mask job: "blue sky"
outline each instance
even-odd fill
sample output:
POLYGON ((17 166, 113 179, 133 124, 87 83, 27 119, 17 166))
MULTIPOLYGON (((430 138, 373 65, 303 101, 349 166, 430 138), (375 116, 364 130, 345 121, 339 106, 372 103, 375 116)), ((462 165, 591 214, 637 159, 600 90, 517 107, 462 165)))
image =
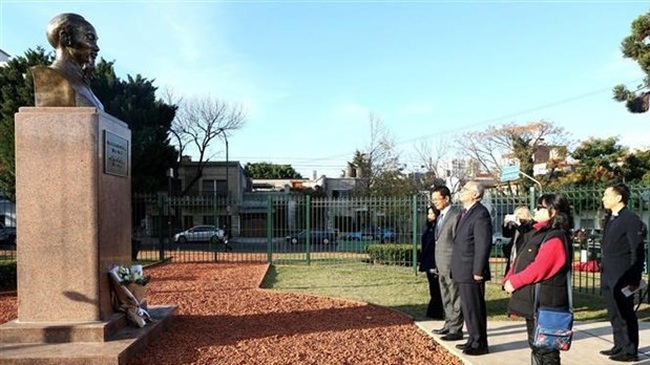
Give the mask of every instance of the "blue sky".
MULTIPOLYGON (((395 140, 407 169, 417 169, 420 164, 413 147, 425 140, 432 145, 451 140, 462 133, 511 122, 522 123, 543 119, 564 127, 575 141, 595 137, 619 136, 622 144, 633 147, 649 147, 650 115, 631 115, 623 105, 612 100, 611 87, 622 82, 633 88, 644 77, 635 62, 621 58, 620 41, 629 34, 631 21, 650 10, 648 1, 390 1, 26 1, 0 0, 0 48, 12 55, 20 55, 39 44, 49 50, 45 35, 46 23, 59 12, 77 12, 93 24, 99 35, 100 57, 114 61, 119 77, 140 74, 155 81, 155 85, 181 96, 208 95, 245 106, 248 116, 246 126, 229 137, 230 159, 244 163, 263 161, 292 164, 302 175, 323 174, 338 176, 356 149, 362 149, 369 144, 369 113, 378 115, 395 140)), ((213 146, 214 159, 224 159, 224 146, 217 141, 213 146)))

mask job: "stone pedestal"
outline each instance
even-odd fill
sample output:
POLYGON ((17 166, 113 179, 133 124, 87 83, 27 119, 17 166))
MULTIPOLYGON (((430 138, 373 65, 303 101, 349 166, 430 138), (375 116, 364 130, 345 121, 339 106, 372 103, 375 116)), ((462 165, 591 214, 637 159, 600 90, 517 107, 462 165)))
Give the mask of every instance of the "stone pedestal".
POLYGON ((18 319, 12 323, 11 342, 33 342, 38 336, 35 332, 47 333, 47 329, 62 328, 52 342, 80 341, 84 342, 105 341, 117 327, 123 326, 124 319, 115 315, 110 298, 110 285, 107 272, 110 265, 131 262, 131 173, 130 168, 131 132, 125 123, 92 107, 24 107, 16 114, 15 125, 16 147, 18 302, 18 319))

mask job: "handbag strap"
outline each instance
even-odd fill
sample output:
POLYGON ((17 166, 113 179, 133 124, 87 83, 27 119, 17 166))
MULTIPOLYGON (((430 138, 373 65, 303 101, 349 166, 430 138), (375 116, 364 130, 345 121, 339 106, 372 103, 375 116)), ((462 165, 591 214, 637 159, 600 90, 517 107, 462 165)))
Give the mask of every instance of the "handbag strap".
MULTIPOLYGON (((570 312, 573 313, 572 287, 572 275, 571 264, 570 251, 568 247, 567 241, 564 236, 561 238, 564 244, 567 257, 567 263, 568 269, 566 277, 567 277, 567 293, 569 309, 570 312)), ((536 283, 535 286, 534 312, 537 313, 540 303, 539 298, 541 290, 541 283, 536 283)), ((544 237, 540 246, 544 244, 548 235, 548 232, 544 237)))

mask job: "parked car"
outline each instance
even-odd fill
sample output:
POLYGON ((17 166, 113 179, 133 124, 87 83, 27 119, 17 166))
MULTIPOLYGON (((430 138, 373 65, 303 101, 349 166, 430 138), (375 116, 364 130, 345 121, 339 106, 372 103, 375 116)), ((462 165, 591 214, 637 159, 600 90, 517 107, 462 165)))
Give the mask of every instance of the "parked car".
POLYGON ((395 234, 393 230, 389 229, 384 229, 376 227, 369 227, 358 231, 350 232, 344 235, 343 239, 350 241, 378 241, 389 242, 395 240, 395 234))
POLYGON ((512 238, 505 237, 498 233, 494 233, 492 239, 492 245, 506 245, 510 243, 511 239, 512 238))
POLYGON ((509 244, 511 240, 511 238, 505 237, 501 235, 503 234, 498 233, 494 233, 492 239, 492 243, 491 256, 494 257, 504 257, 503 248, 503 246, 509 244))
POLYGON ((5 227, 4 225, 0 224, 0 244, 8 244, 15 245, 16 243, 16 227, 5 227))
MULTIPOLYGON (((322 244, 327 245, 336 243, 336 235, 335 231, 310 231, 310 244, 322 244)), ((293 244, 305 244, 307 237, 307 232, 304 230, 292 235, 286 236, 286 242, 293 244)))
POLYGON ((225 236, 224 230, 213 225, 198 225, 186 230, 181 232, 174 235, 174 242, 178 243, 183 244, 190 242, 209 242, 215 240, 222 241, 225 236))

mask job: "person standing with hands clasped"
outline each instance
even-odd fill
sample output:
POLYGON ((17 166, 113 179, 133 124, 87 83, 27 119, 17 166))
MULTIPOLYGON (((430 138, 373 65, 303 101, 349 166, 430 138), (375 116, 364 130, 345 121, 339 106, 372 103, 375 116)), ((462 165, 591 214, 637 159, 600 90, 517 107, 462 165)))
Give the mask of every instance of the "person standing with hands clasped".
POLYGON ((601 292, 606 304, 608 316, 613 329, 614 346, 610 349, 600 351, 601 354, 608 356, 610 360, 625 362, 638 361, 639 331, 638 321, 634 308, 634 295, 626 296, 621 290, 626 289, 633 291, 639 287, 645 260, 644 238, 646 234, 646 227, 636 214, 627 208, 627 203, 630 196, 630 189, 624 183, 608 187, 605 191, 602 199, 604 208, 610 210, 610 214, 606 216, 602 243, 601 276, 601 292))
POLYGON ((451 205, 451 193, 447 186, 436 186, 431 193, 431 200, 434 206, 440 211, 436 223, 435 238, 436 236, 435 253, 435 259, 438 272, 438 278, 442 300, 445 321, 442 328, 433 330, 434 334, 444 335, 439 339, 446 341, 455 341, 463 339, 463 324, 464 320, 462 314, 458 286, 452 279, 451 274, 451 262, 453 247, 453 238, 459 214, 459 209, 451 205))
POLYGON ((485 299, 485 281, 491 280, 489 264, 489 258, 492 245, 492 227, 491 218, 487 208, 480 203, 484 193, 484 187, 476 181, 470 181, 465 184, 459 194, 463 209, 459 217, 453 241, 451 268, 452 279, 458 284, 462 312, 469 338, 465 344, 456 345, 464 354, 473 356, 488 354, 487 327, 487 313, 485 299))
POLYGON ((560 365, 560 351, 553 349, 539 349, 534 346, 535 316, 535 302, 539 300, 540 306, 562 309, 568 308, 570 304, 567 283, 567 276, 571 271, 572 251, 569 241, 570 233, 573 226, 573 220, 569 204, 565 197, 555 194, 544 194, 537 201, 537 205, 534 215, 535 223, 532 230, 525 235, 523 243, 509 271, 503 281, 504 290, 512 295, 508 307, 508 315, 525 318, 529 345, 531 349, 531 365, 560 365), (535 285, 540 282, 539 298, 535 298, 535 285))
POLYGON ((433 319, 443 319, 443 313, 441 295, 439 284, 438 273, 436 266, 435 251, 436 242, 435 239, 435 231, 436 223, 440 212, 434 206, 430 206, 428 210, 426 226, 421 239, 421 250, 419 258, 419 272, 426 272, 429 287, 430 299, 427 309, 426 316, 433 319))

